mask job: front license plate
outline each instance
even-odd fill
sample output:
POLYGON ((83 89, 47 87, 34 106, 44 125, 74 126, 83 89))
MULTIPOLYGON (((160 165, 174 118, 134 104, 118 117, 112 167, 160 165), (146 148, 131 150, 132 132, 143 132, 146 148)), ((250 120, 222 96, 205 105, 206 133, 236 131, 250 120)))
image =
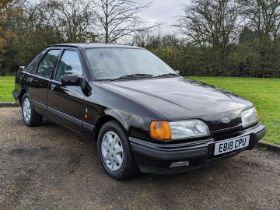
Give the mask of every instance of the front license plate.
POLYGON ((250 135, 236 138, 229 139, 219 142, 215 144, 214 156, 215 156, 230 152, 244 148, 245 148, 249 146, 250 136, 248 136, 250 135))

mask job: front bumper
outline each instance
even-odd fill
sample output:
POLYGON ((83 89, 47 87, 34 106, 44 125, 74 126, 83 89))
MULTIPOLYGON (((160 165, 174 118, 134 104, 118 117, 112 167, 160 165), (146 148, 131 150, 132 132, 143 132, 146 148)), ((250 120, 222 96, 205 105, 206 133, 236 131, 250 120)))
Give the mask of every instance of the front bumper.
POLYGON ((248 147, 244 149, 239 150, 229 153, 214 157, 214 146, 216 142, 214 138, 210 138, 205 140, 191 142, 187 142, 175 144, 162 144, 149 142, 134 138, 131 137, 129 138, 131 147, 136 161, 141 172, 147 173, 158 174, 162 174, 177 173, 190 170, 209 164, 216 162, 218 160, 233 156, 239 153, 244 150, 248 150, 253 148, 258 141, 265 135, 266 129, 264 125, 259 124, 251 128, 236 133, 235 137, 241 136, 250 135, 250 143, 248 147), (183 166, 177 167, 173 167, 172 164, 182 162, 186 163, 188 164, 183 166))

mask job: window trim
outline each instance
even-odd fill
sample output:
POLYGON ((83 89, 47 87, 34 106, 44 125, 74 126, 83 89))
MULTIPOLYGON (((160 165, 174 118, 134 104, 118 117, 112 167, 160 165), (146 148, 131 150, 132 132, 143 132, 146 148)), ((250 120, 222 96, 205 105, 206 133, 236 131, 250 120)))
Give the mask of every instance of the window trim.
POLYGON ((36 69, 34 72, 31 72, 35 75, 49 80, 52 80, 53 74, 53 73, 57 67, 58 61, 60 57, 63 50, 60 48, 50 48, 46 50, 46 51, 37 64, 36 69), (54 67, 51 74, 49 78, 43 76, 38 74, 38 71, 39 67, 43 60, 46 56, 48 53, 49 52, 54 50, 58 50, 60 51, 56 59, 54 67))
POLYGON ((86 73, 84 64, 82 58, 80 50, 75 48, 70 48, 64 47, 66 48, 63 48, 61 53, 59 57, 54 71, 53 70, 53 74, 51 78, 51 79, 56 82, 61 83, 61 81, 60 80, 56 80, 56 78, 55 78, 58 71, 58 67, 65 52, 66 51, 72 51, 77 52, 82 68, 82 71, 81 78, 83 78, 87 80, 88 80, 88 77, 86 73))
POLYGON ((32 61, 26 66, 25 71, 30 73, 34 73, 35 70, 36 72, 38 64, 41 60, 45 53, 45 50, 36 55, 36 57, 32 59, 32 61), (31 65, 33 65, 34 63, 34 67, 32 68, 31 69, 31 65))

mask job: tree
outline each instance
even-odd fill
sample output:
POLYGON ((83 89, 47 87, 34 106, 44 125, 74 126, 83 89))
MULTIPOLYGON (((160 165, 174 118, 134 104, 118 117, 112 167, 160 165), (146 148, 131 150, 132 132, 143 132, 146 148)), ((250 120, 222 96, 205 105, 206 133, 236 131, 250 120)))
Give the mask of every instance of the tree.
POLYGON ((225 59, 229 51, 230 43, 235 41, 238 35, 237 30, 237 22, 239 15, 239 5, 233 0, 193 0, 191 5, 187 5, 185 8, 185 14, 181 17, 177 26, 180 30, 187 38, 190 42, 197 46, 204 47, 211 47, 213 52, 216 57, 215 60, 224 66, 225 59))
POLYGON ((11 0, 1 0, 0 3, 0 52, 4 50, 3 49, 6 43, 6 40, 9 35, 8 26, 7 22, 11 15, 13 15, 13 12, 11 8, 11 4, 14 2, 11 0))
POLYGON ((86 0, 68 0, 64 1, 60 0, 52 0, 44 4, 44 8, 48 8, 49 14, 48 20, 52 20, 51 23, 53 25, 64 35, 64 42, 93 42, 96 35, 93 30, 94 18, 92 10, 92 6, 90 2, 86 0))
POLYGON ((7 20, 5 20, 5 24, 9 25, 8 30, 13 33, 13 38, 6 39, 6 43, 3 54, 1 55, 2 61, 0 61, 3 71, 10 73, 16 71, 18 66, 28 64, 34 56, 47 46, 59 42, 63 42, 62 36, 50 22, 48 16, 51 12, 40 3, 17 0, 16 2, 14 1, 10 8, 17 11, 17 15, 13 16, 7 20))
POLYGON ((280 0, 242 0, 241 3, 243 10, 244 18, 248 19, 248 25, 252 30, 256 32, 257 36, 257 42, 254 46, 259 53, 260 57, 258 60, 259 66, 263 69, 269 69, 276 68, 277 71, 278 67, 275 68, 275 63, 279 55, 279 40, 280 18, 280 0))
POLYGON ((99 39, 107 43, 117 42, 120 39, 132 35, 136 31, 142 30, 140 26, 142 22, 139 12, 145 8, 149 6, 149 4, 143 4, 136 0, 95 0, 95 4, 94 13, 96 18, 97 24, 96 22, 96 27, 100 29, 99 34, 99 39))
POLYGON ((245 16, 245 18, 249 19, 249 26, 258 33, 259 37, 261 37, 267 39, 269 38, 274 39, 278 36, 279 31, 280 27, 280 1, 278 0, 241 0, 241 4, 243 8, 243 12, 245 16))
POLYGON ((19 15, 20 15, 21 11, 17 4, 18 2, 19 1, 11 0, 0 0, 0 70, 2 69, 3 57, 4 52, 5 54, 6 49, 5 49, 9 40, 14 38, 16 35, 12 29, 11 25, 11 21, 19 15))
MULTIPOLYGON (((69 0, 65 1, 59 0, 47 0, 39 2, 31 1, 21 1, 25 4, 17 4, 17 8, 19 8, 21 12, 18 16, 13 18, 9 23, 5 20, 5 24, 9 26, 9 30, 15 35, 13 39, 6 39, 5 52, 1 56, 2 61, 1 62, 2 68, 7 72, 15 71, 19 65, 25 65, 29 63, 32 58, 47 46, 58 43, 71 42, 93 42, 95 39, 95 34, 92 25, 94 22, 90 3, 82 0, 69 0)), ((15 7, 13 3, 13 8, 15 7)))
MULTIPOLYGON (((22 14, 15 19, 12 24, 13 30, 17 35, 13 41, 9 43, 7 55, 5 60, 8 61, 12 58, 14 60, 11 63, 18 65, 26 65, 37 54, 43 49, 48 46, 52 44, 63 42, 63 37, 61 31, 57 30, 56 26, 52 23, 53 19, 49 18, 53 16, 54 10, 42 3, 27 2, 23 5, 21 5, 22 14)), ((13 67, 9 67, 9 63, 6 63, 6 68, 11 69, 13 67)))
POLYGON ((251 43, 255 42, 255 41, 258 37, 256 32, 248 27, 249 26, 245 26, 242 30, 239 36, 239 43, 251 43))

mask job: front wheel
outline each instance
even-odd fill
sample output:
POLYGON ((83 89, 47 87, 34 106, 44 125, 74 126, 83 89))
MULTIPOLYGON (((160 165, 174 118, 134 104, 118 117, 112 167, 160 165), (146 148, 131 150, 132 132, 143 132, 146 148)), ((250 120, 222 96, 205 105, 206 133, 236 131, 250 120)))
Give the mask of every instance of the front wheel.
POLYGON ((22 115, 24 123, 29 127, 36 126, 40 124, 41 124, 42 118, 42 116, 40 114, 36 113, 31 102, 31 101, 30 97, 28 93, 25 93, 22 98, 22 115))
POLYGON ((115 121, 111 121, 104 124, 100 130, 98 137, 97 145, 98 155, 103 168, 107 174, 114 178, 119 180, 122 179, 126 179, 134 175, 137 170, 137 168, 131 153, 130 147, 126 133, 122 127, 115 121))

